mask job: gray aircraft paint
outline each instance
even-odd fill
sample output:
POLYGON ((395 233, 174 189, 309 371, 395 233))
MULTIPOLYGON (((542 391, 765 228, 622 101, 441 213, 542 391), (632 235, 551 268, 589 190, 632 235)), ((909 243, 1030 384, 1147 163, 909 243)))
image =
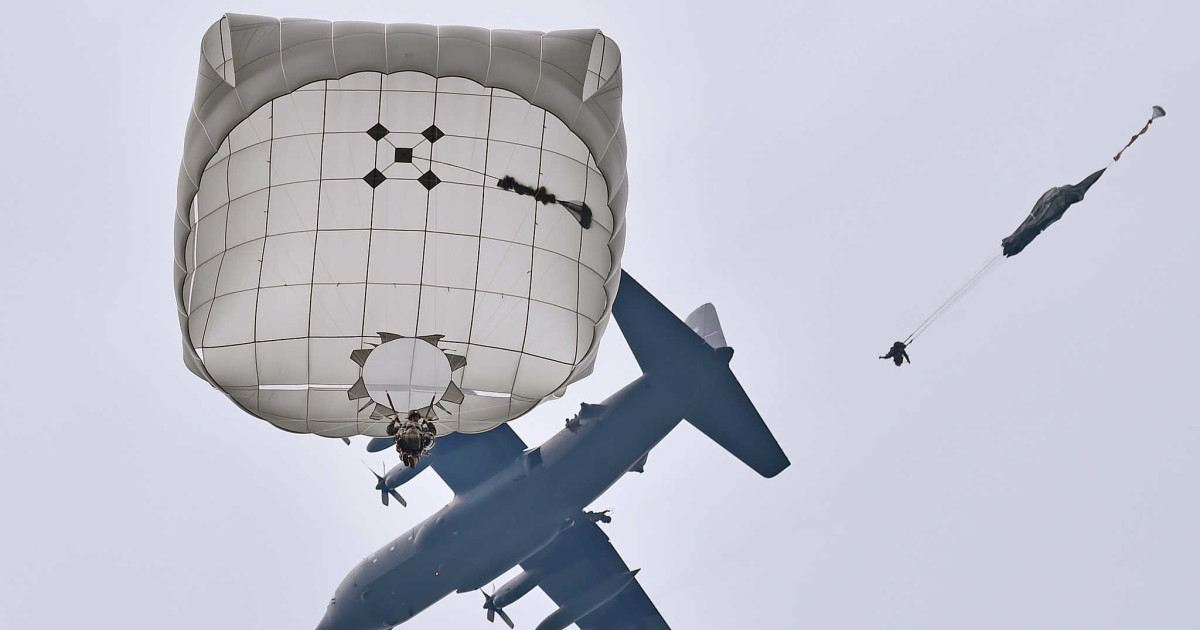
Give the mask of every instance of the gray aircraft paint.
MULTIPOLYGON (((1195 417, 1200 216, 1188 204, 1200 129, 1200 63, 1193 38, 1200 5, 1174 0, 1073 3, 950 2, 564 2, 560 0, 328 3, 308 0, 6 3, 0 64, 5 70, 4 228, 0 231, 1 483, 3 494, 0 628, 312 628, 338 581, 354 563, 452 498, 436 475, 424 474, 401 489, 410 506, 383 508, 364 465, 396 460, 332 440, 285 434, 246 415, 181 367, 168 246, 185 113, 193 98, 198 38, 221 12, 549 30, 596 25, 623 45, 632 222, 623 264, 679 314, 712 300, 737 354, 731 364, 794 462, 791 468, 767 483, 686 425, 672 432, 651 454, 646 476, 627 475, 589 509, 614 508, 608 532, 664 614, 679 628, 800 627, 847 629, 1173 628, 1194 617, 1200 584, 1200 474, 1195 417), (918 322, 1025 217, 1041 192, 1099 169, 1142 120, 1153 102, 1169 111, 1069 213, 922 338, 914 364, 898 369, 873 357, 918 322)), ((529 445, 544 442, 583 401, 600 401, 639 372, 615 327, 609 327, 594 374, 512 425, 529 445)), ((402 629, 507 630, 486 623, 479 592, 447 597, 402 629)), ((507 610, 527 630, 555 607, 536 589, 507 610)))
MULTIPOLYGON (((677 319, 624 272, 613 313, 645 374, 597 405, 584 405, 577 427, 567 427, 538 447, 517 454, 508 466, 457 495, 449 505, 367 557, 348 574, 336 591, 318 630, 379 630, 403 623, 450 593, 473 591, 496 579, 502 573, 550 545, 577 521, 588 521, 581 512, 650 452, 685 417, 765 476, 775 476, 790 464, 728 368, 731 348, 715 348, 677 319)), ((630 581, 619 575, 608 575, 577 593, 544 622, 548 628, 560 628, 600 606, 630 581)), ((423 463, 438 469, 438 458, 454 457, 454 449, 490 439, 489 435, 451 435, 423 463)), ((581 622, 582 629, 615 627, 581 622)), ((713 310, 707 332, 718 328, 713 310)), ((493 432, 511 431, 502 425, 493 432)))

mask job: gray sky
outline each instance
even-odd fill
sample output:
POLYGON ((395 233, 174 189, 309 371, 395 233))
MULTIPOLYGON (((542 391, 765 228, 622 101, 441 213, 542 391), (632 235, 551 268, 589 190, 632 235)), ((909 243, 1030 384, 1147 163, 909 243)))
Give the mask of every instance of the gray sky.
MULTIPOLYGON (((6 149, 0 159, 5 224, 0 233, 0 481, 5 515, 0 526, 0 628, 305 628, 315 626, 336 583, 362 557, 441 507, 452 495, 432 474, 403 487, 410 507, 384 509, 362 464, 362 445, 287 434, 246 415, 184 368, 171 285, 172 229, 177 171, 203 31, 226 10, 266 15, 534 29, 600 27, 622 46, 631 189, 624 266, 679 315, 714 301, 736 354, 732 365, 794 463, 780 478, 763 480, 686 425, 652 451, 645 475, 627 477, 596 504, 615 511, 610 537, 674 628, 1192 628, 1200 614, 1200 526, 1196 376, 1200 219, 1188 187, 1195 176, 1200 67, 1195 41, 1200 8, 1189 2, 689 2, 244 2, 232 7, 204 0, 190 3, 35 3, 7 9, 0 31, 6 149), (874 358, 912 329, 988 257, 1048 187, 1075 182, 1104 164, 1145 120, 1153 103, 1169 112, 1065 217, 922 336, 902 371, 874 358)), ((638 374, 616 326, 609 328, 594 375, 513 425, 532 444, 550 436, 581 401, 597 402, 638 374)), ((405 628, 486 628, 479 594, 451 595, 405 628)), ((553 609, 537 591, 507 610, 526 629, 553 609)))

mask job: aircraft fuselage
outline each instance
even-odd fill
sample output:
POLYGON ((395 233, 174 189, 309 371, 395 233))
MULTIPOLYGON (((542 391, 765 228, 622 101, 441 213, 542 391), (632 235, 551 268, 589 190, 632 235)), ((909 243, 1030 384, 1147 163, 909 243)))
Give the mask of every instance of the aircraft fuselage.
POLYGON ((337 589, 318 630, 381 630, 399 625, 452 592, 478 589, 541 549, 645 455, 681 421, 682 414, 673 396, 656 390, 665 385, 644 374, 597 406, 584 406, 577 425, 563 430, 538 447, 525 452, 500 473, 457 497, 437 513, 367 557, 350 572, 337 589))

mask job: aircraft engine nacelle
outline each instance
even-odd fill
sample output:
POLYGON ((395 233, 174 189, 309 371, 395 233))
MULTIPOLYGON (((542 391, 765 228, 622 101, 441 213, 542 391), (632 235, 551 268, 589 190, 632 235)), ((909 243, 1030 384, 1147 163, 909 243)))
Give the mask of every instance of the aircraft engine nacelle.
POLYGON ((591 589, 565 603, 537 626, 536 630, 562 630, 605 604, 621 592, 628 584, 634 580, 639 569, 615 575, 601 582, 591 589))
POLYGON ((428 467, 429 462, 427 457, 420 460, 416 467, 408 467, 402 464, 397 465, 389 471, 384 479, 387 487, 393 489, 398 488, 412 479, 428 467))
POLYGON ((494 593, 493 598, 496 607, 502 608, 518 600, 532 590, 541 581, 541 575, 536 572, 522 571, 521 573, 503 585, 494 593))

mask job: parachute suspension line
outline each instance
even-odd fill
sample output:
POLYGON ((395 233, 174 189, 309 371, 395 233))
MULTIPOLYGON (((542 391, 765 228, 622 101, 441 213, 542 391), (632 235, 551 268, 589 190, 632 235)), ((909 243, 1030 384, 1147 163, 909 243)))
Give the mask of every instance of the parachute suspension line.
POLYGON ((915 329, 903 342, 906 346, 912 343, 943 314, 974 288, 978 283, 1004 260, 1003 251, 991 257, 973 274, 948 298, 915 329))
POLYGON ((913 336, 913 338, 922 333, 938 318, 946 312, 982 281, 984 277, 1003 261, 1004 256, 998 256, 992 262, 945 303, 928 323, 917 331, 913 336))
POLYGON ((995 256, 986 262, 949 298, 932 313, 923 320, 913 332, 904 340, 905 346, 910 343, 935 319, 946 309, 948 304, 957 296, 972 285, 973 281, 981 275, 991 265, 995 263, 995 256))
POLYGON ((1125 150, 1129 148, 1136 140, 1148 131, 1153 121, 1158 118, 1166 115, 1165 109, 1158 105, 1152 107, 1152 113, 1150 118, 1142 129, 1129 140, 1129 142, 1111 159, 1114 163, 1118 161, 1125 150))

